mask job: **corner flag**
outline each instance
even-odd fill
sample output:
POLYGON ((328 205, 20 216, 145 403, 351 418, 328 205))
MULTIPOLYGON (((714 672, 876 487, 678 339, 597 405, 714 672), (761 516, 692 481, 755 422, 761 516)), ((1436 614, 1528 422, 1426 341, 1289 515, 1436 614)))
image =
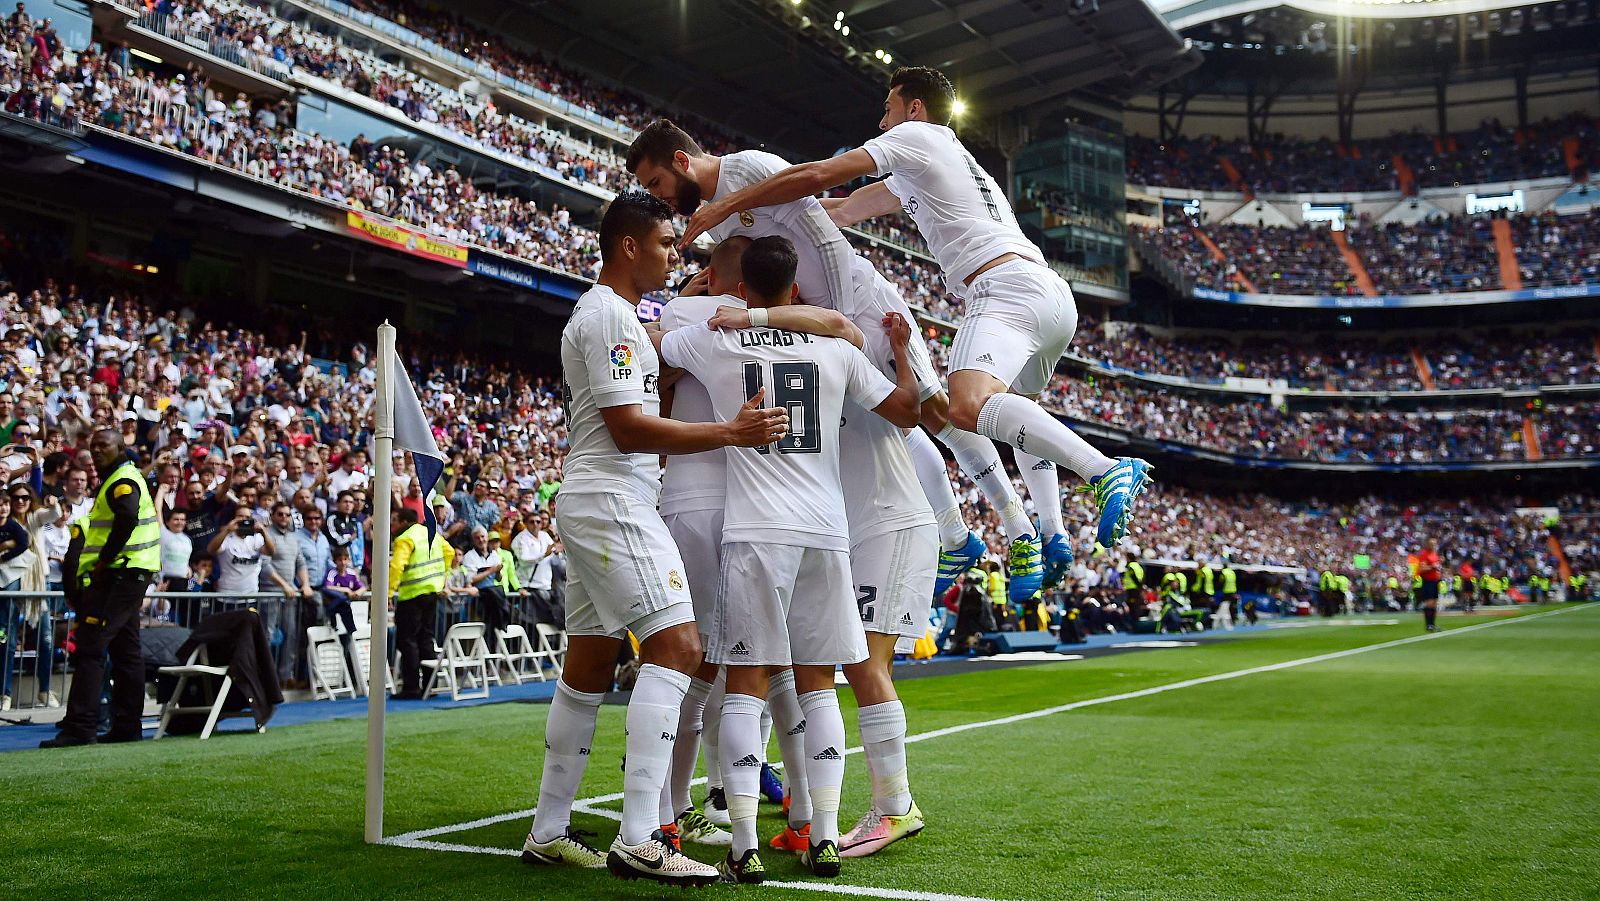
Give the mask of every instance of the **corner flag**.
MULTIPOLYGON (((394 353, 390 367, 397 376, 394 380, 393 413, 394 417, 394 448, 411 452, 420 484, 422 498, 429 498, 445 467, 446 458, 438 448, 411 381, 398 354, 394 353)), ((438 528, 431 504, 425 503, 425 521, 430 543, 438 528)))

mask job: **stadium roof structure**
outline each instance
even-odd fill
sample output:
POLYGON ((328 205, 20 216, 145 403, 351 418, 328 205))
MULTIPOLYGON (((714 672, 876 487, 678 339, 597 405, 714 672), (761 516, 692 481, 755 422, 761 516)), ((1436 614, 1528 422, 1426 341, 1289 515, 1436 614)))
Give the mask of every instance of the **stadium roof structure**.
POLYGON ((1123 98, 1140 94, 1199 65, 1200 55, 1165 22, 1148 0, 712 0, 643 4, 626 0, 527 0, 490 6, 488 0, 463 0, 459 7, 513 36, 540 31, 539 43, 562 60, 775 145, 818 152, 857 142, 874 130, 889 74, 900 65, 933 65, 948 72, 968 109, 982 118, 1010 112, 1046 111, 1074 92, 1092 90, 1097 96, 1123 98))
POLYGON ((1286 0, 1161 0, 1153 0, 1154 5, 1176 29, 1182 29, 1224 18, 1288 6, 1321 16, 1338 17, 1395 19, 1452 16, 1537 5, 1541 0, 1286 0))

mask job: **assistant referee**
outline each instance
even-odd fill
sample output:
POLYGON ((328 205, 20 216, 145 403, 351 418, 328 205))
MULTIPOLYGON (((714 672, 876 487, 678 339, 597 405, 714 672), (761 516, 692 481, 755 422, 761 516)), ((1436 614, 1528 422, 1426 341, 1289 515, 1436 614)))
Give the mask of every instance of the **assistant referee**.
POLYGON ((60 724, 58 737, 40 742, 42 748, 66 747, 104 742, 138 741, 142 736, 141 719, 145 694, 145 675, 139 633, 139 613, 146 590, 160 571, 160 529, 149 486, 128 456, 119 431, 102 428, 93 433, 88 446, 101 483, 88 519, 73 523, 71 543, 62 563, 67 604, 77 612, 76 647, 71 656, 74 672, 66 713, 60 724), (112 662, 112 724, 109 733, 97 736, 105 653, 109 650, 112 662))

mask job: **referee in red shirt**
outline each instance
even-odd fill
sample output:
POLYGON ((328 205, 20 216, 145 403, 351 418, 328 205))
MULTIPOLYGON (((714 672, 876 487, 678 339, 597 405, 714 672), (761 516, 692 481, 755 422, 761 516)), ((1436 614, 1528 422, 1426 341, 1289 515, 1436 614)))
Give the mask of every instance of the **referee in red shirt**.
POLYGON ((1424 549, 1418 554, 1418 575, 1420 579, 1420 596, 1424 613, 1427 632, 1435 632, 1439 630, 1436 623, 1437 609, 1442 574, 1441 563, 1436 539, 1429 539, 1424 549))

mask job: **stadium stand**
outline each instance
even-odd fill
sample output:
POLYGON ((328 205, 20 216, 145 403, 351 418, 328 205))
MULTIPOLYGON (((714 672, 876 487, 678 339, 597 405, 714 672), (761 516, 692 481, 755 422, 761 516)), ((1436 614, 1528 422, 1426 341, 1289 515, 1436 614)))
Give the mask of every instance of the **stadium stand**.
POLYGON ((1600 133, 1592 117, 1577 114, 1530 124, 1526 129, 1509 128, 1492 119, 1476 128, 1440 139, 1419 131, 1343 144, 1328 139, 1306 140, 1278 136, 1251 144, 1201 136, 1166 141, 1131 135, 1127 147, 1129 182, 1134 185, 1190 188, 1209 191, 1244 191, 1254 195, 1332 192, 1413 192, 1417 188, 1484 184, 1558 176, 1581 177, 1600 163, 1600 133), (1574 167, 1562 146, 1568 138, 1579 142, 1574 167), (1402 167, 1415 175, 1407 181, 1399 174, 1402 167))

